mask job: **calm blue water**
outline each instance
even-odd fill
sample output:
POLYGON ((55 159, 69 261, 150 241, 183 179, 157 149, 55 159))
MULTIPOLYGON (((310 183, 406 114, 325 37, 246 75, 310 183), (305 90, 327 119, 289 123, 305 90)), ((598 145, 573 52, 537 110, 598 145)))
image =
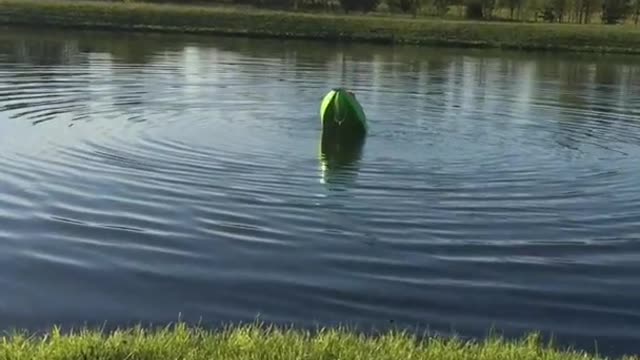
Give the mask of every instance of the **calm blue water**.
POLYGON ((640 129, 640 67, 637 58, 384 47, 307 42, 17 30, 4 28, 0 33, 0 313, 3 328, 43 329, 51 325, 160 323, 181 319, 212 324, 259 319, 302 326, 348 324, 367 329, 400 326, 473 336, 483 336, 493 327, 515 337, 533 329, 557 336, 563 344, 598 350, 604 354, 640 353, 640 129), (319 151, 319 103, 324 94, 335 85, 355 90, 369 117, 371 131, 364 145, 329 163, 319 151))

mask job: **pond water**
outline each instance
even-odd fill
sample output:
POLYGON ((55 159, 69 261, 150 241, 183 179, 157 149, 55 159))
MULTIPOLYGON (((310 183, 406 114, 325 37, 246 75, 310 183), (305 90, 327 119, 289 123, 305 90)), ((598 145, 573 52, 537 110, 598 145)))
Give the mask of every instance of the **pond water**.
POLYGON ((213 324, 257 319, 306 326, 345 324, 370 330, 401 326, 471 336, 484 336, 492 327, 512 337, 538 329, 568 344, 609 354, 640 352, 640 136, 640 64, 636 58, 439 49, 232 38, 93 33, 3 28, 0 34, 0 312, 3 328, 43 329, 51 325, 161 323, 181 319, 213 324), (336 85, 352 88, 364 107, 371 129, 365 143, 332 160, 320 152, 319 104, 324 94, 336 85))

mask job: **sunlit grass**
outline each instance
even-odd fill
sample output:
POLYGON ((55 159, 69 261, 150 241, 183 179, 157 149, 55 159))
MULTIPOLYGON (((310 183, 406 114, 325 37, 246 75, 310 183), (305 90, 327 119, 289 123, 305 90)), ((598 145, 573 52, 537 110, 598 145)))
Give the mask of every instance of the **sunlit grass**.
POLYGON ((286 38, 369 41, 406 44, 541 50, 563 50, 628 53, 640 53, 640 28, 632 26, 580 25, 531 23, 479 22, 398 17, 358 16, 300 13, 227 7, 163 5, 142 3, 94 2, 64 0, 54 1, 20 0, 0 0, 0 24, 110 29, 115 30, 144 30, 216 34, 263 36, 286 38))
POLYGON ((375 336, 367 336, 341 329, 330 329, 311 332, 299 330, 261 326, 257 324, 233 327, 217 331, 209 331, 179 323, 167 328, 148 330, 140 327, 124 330, 107 332, 84 330, 64 334, 56 329, 45 335, 36 336, 12 335, 4 337, 0 343, 0 359, 13 360, 61 360, 66 359, 127 360, 211 360, 215 359, 238 360, 262 359, 329 360, 337 359, 352 360, 403 360, 422 359, 445 360, 501 360, 524 360, 533 359, 560 360, 582 360, 601 359, 596 356, 577 351, 561 350, 542 342, 540 337, 534 334, 517 341, 508 341, 498 337, 491 337, 486 340, 476 342, 450 338, 429 337, 420 339, 405 332, 390 332, 375 336))

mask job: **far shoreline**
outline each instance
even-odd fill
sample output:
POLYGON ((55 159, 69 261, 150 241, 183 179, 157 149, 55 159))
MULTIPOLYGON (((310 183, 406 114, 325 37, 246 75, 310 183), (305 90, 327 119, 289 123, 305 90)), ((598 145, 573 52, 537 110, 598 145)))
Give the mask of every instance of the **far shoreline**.
POLYGON ((547 52, 551 51, 595 53, 640 54, 640 28, 626 25, 590 25, 444 20, 425 18, 416 19, 388 16, 323 14, 205 6, 77 1, 0 0, 0 26, 12 26, 122 32, 140 32, 234 36, 239 37, 307 40, 337 42, 356 42, 392 45, 410 45, 449 48, 476 48, 547 52))

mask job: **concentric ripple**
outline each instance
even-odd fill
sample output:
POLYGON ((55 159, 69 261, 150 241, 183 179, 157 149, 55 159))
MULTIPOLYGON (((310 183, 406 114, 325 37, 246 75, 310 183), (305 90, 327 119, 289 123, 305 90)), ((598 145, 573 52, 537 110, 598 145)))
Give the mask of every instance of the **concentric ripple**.
POLYGON ((624 58, 579 59, 510 54, 257 40, 213 39, 143 35, 121 38, 107 34, 66 33, 49 34, 17 32, 0 37, 0 280, 0 315, 7 325, 38 328, 52 324, 162 322, 182 318, 210 322, 261 319, 308 325, 342 323, 370 326, 416 326, 482 336, 492 326, 511 334, 537 329, 556 335, 564 342, 588 348, 598 339, 598 351, 609 354, 634 351, 640 336, 640 196, 638 181, 640 146, 640 66, 624 58), (370 118, 371 130, 363 146, 352 146, 339 155, 320 152, 318 105, 325 91, 339 84, 353 88, 370 118))

